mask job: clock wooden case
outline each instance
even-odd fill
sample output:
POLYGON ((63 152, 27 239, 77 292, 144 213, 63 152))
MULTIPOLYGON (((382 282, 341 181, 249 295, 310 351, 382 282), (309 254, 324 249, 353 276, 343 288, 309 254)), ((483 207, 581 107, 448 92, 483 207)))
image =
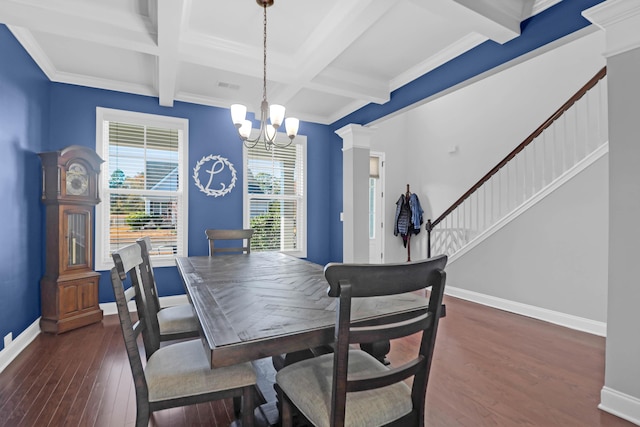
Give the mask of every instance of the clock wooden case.
POLYGON ((103 313, 99 306, 98 293, 100 274, 93 270, 93 244, 94 240, 93 221, 94 206, 100 202, 98 191, 98 177, 102 160, 94 150, 86 147, 73 145, 59 151, 40 153, 43 172, 43 183, 42 200, 46 207, 46 257, 45 274, 41 281, 41 312, 40 329, 45 332, 60 333, 103 320, 103 313))

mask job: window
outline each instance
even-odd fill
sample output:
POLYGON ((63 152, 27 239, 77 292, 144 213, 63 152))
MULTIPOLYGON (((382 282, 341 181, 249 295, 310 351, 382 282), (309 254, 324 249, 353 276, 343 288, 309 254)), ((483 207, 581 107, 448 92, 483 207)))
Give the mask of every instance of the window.
POLYGON ((369 239, 376 239, 376 207, 377 181, 378 179, 374 177, 370 177, 369 180, 369 239))
POLYGON ((381 158, 377 155, 373 156, 370 156, 369 173, 369 239, 375 239, 377 236, 376 230, 378 221, 377 220, 379 199, 378 198, 379 191, 378 188, 380 177, 380 164, 381 158))
POLYGON ((267 151, 261 143, 250 149, 244 147, 244 226, 255 230, 251 242, 251 251, 281 251, 300 257, 306 257, 306 136, 299 135, 290 146, 267 151))
POLYGON ((174 266, 174 256, 187 256, 187 175, 188 120, 184 119, 100 108, 96 109, 96 151, 105 161, 101 169, 99 187, 101 202, 96 209, 96 270, 106 270, 113 266, 111 255, 112 251, 132 243, 139 237, 150 236, 153 249, 151 255, 155 266, 174 266))

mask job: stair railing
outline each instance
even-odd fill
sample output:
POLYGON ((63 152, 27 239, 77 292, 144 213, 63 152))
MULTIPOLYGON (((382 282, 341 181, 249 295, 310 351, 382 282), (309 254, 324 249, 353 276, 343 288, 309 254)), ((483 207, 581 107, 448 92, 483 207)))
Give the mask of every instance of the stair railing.
POLYGON ((450 256, 530 198, 603 144, 607 138, 606 67, 603 68, 540 126, 438 217, 435 221, 427 220, 427 256, 431 258, 432 246, 435 254, 445 253, 450 256))

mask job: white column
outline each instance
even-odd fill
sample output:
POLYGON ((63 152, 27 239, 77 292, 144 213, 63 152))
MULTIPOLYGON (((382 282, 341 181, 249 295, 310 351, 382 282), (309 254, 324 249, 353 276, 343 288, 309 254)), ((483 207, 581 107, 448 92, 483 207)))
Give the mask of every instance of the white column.
POLYGON ((640 308, 640 269, 638 265, 638 248, 640 241, 640 78, 640 0, 608 0, 584 12, 584 16, 606 32, 606 45, 609 123, 609 226, 607 325, 605 374, 605 383, 601 391, 601 400, 599 408, 640 425, 640 308))
POLYGON ((369 263, 369 247, 368 224, 369 202, 368 191, 370 144, 372 130, 359 125, 350 124, 336 131, 343 140, 343 263, 369 263))

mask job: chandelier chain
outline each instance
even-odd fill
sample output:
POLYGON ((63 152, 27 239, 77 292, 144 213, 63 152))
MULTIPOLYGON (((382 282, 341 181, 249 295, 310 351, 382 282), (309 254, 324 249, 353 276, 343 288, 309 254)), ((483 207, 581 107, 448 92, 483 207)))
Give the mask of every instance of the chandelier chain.
POLYGON ((267 7, 266 2, 263 7, 264 12, 263 23, 263 101, 266 101, 267 97, 267 7))

